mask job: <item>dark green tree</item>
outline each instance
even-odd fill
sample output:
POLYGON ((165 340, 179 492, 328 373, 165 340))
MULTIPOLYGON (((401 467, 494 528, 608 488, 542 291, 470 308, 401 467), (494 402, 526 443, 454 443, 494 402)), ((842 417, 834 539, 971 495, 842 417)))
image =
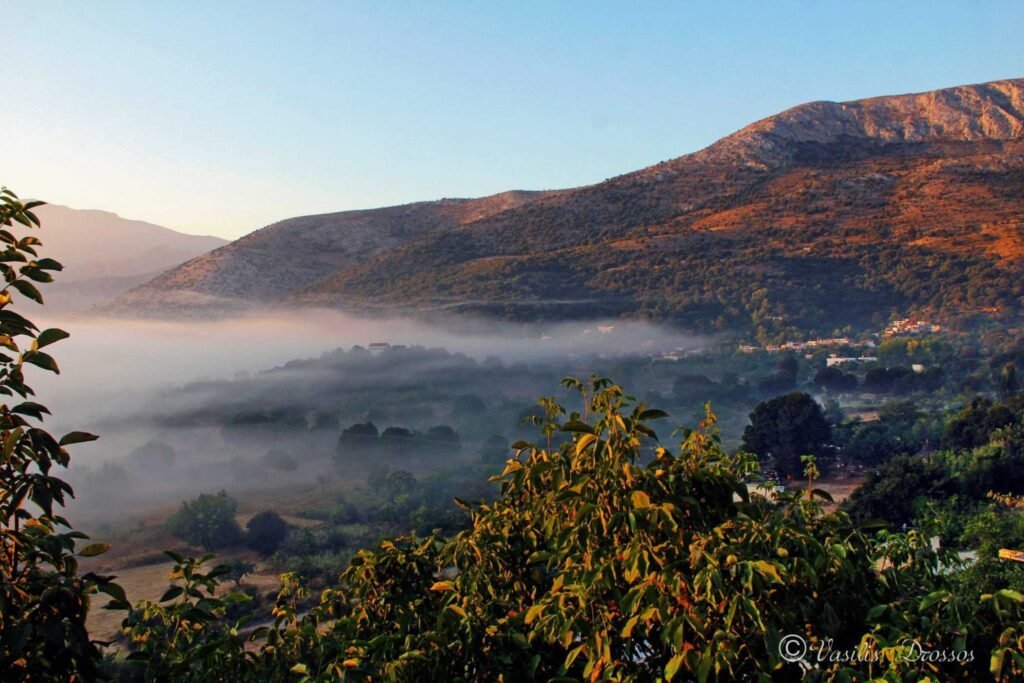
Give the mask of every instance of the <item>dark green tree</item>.
POLYGON ((377 426, 372 422, 354 424, 343 430, 336 448, 336 454, 343 457, 352 454, 362 454, 375 450, 378 444, 379 432, 377 426))
POLYGON ((1003 398, 1007 398, 1016 394, 1020 391, 1020 382, 1018 376, 1016 365, 1013 363, 1006 363, 1001 371, 999 378, 999 390, 1000 394, 1003 398))
POLYGON ((271 510, 267 510, 256 514, 246 523, 246 545, 263 555, 270 555, 276 552, 287 536, 291 527, 279 514, 271 510))
POLYGON ((904 455, 893 458, 870 475, 863 485, 853 492, 845 506, 857 521, 885 520, 896 526, 913 523, 920 512, 922 501, 935 495, 945 495, 946 489, 942 488, 948 480, 948 469, 940 462, 915 456, 904 455))
POLYGON ((672 387, 672 396, 677 404, 683 404, 694 401, 705 401, 709 399, 711 394, 720 389, 719 385, 705 375, 695 374, 685 374, 674 379, 672 387))
POLYGON ((230 562, 225 566, 229 569, 224 575, 233 582, 236 589, 240 588, 245 576, 250 575, 255 569, 255 564, 241 559, 237 559, 230 562))
POLYGON ((835 366, 823 368, 816 373, 812 382, 824 390, 833 393, 838 393, 851 392, 856 390, 858 385, 858 381, 855 375, 843 371, 839 368, 835 366))
POLYGON ((192 500, 182 502, 180 508, 168 518, 166 525, 169 532, 190 544, 211 550, 215 550, 236 545, 242 540, 243 534, 235 518, 238 507, 237 501, 223 490, 215 494, 202 494, 192 500))
POLYGON ((458 397, 453 401, 452 410, 453 415, 460 418, 473 417, 478 417, 486 413, 486 405, 480 397, 474 394, 465 394, 458 397))
POLYGON ((989 397, 979 396, 974 398, 947 422, 942 438, 942 446, 949 449, 968 449, 987 444, 992 434, 996 430, 1017 422, 1019 418, 1011 408, 1004 404, 993 402, 989 397))
POLYGON ((459 435, 451 426, 445 425, 439 425, 427 429, 426 438, 431 441, 435 442, 446 447, 446 452, 453 452, 458 451, 461 447, 461 439, 459 435))
POLYGON ((804 470, 800 460, 801 455, 816 455, 819 459, 830 455, 831 426, 819 406, 810 395, 804 392, 793 392, 758 404, 750 416, 750 423, 743 432, 743 449, 771 459, 780 476, 799 478, 804 470))

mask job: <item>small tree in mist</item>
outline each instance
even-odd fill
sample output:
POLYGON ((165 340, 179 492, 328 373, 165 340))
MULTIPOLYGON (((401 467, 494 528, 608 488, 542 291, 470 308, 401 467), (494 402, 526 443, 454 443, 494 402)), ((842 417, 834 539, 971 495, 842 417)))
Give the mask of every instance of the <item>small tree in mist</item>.
POLYGON ((278 549, 286 537, 291 527, 279 514, 271 510, 265 510, 252 517, 247 524, 246 544, 254 550, 264 555, 271 555, 278 549))
POLYGON ((445 425, 440 425, 429 428, 426 434, 426 439, 436 451, 438 449, 445 453, 452 453, 460 450, 462 444, 460 435, 451 426, 445 425))
POLYGON ((285 472, 291 472, 298 469, 298 462, 294 455, 286 451, 279 449, 271 449, 261 458, 261 463, 270 468, 285 472))
POLYGON ((238 506, 237 501, 222 490, 216 494, 203 494, 192 500, 183 502, 178 510, 168 518, 166 525, 169 532, 192 545, 200 546, 209 550, 215 550, 236 545, 242 540, 243 534, 235 518, 238 506))
POLYGON ((177 453, 174 448, 164 443, 155 440, 151 440, 136 448, 127 457, 132 464, 150 471, 171 468, 175 463, 177 453))
POLYGON ((228 571, 224 574, 226 578, 230 579, 233 583, 236 589, 240 588, 245 576, 252 574, 255 570, 255 564, 241 559, 237 559, 225 565, 228 571))
POLYGON ((353 454, 361 454, 375 450, 379 443, 379 430, 373 422, 354 424, 343 430, 339 438, 336 449, 336 456, 343 457, 353 454))
POLYGON ((509 441, 503 436, 494 434, 488 437, 485 441, 481 449, 480 458, 481 462, 490 465, 498 465, 506 461, 512 452, 508 445, 509 441))
POLYGON ((59 510, 74 493, 67 483, 52 473, 55 468, 67 468, 71 460, 65 446, 97 438, 90 434, 74 431, 57 440, 40 426, 48 411, 43 405, 27 399, 35 394, 25 381, 24 370, 28 364, 58 374, 58 363, 44 349, 70 335, 56 328, 40 330, 31 321, 11 309, 16 294, 42 305, 44 299, 36 285, 52 282, 52 273, 63 268, 56 260, 38 257, 39 238, 15 235, 15 223, 29 229, 41 227, 32 209, 42 202, 23 202, 5 187, 0 190, 0 268, 6 285, 0 290, 0 396, 0 535, 0 676, 5 680, 38 681, 76 681, 94 679, 101 652, 85 628, 91 595, 101 590, 114 598, 110 606, 127 608, 124 592, 111 579, 90 573, 78 576, 78 558, 102 554, 108 547, 100 544, 81 545, 88 537, 72 529, 59 510))

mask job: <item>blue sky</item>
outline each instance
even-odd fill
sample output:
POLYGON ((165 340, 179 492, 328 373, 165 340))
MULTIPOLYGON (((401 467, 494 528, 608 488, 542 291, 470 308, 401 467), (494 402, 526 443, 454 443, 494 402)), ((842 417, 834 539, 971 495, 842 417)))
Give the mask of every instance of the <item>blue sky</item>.
POLYGON ((539 189, 584 185, 696 150, 757 119, 812 99, 844 100, 1024 76, 1024 2, 766 2, 750 3, 448 2, 65 2, 0 0, 0 21, 4 26, 4 102, 0 109, 0 181, 21 194, 80 208, 100 208, 190 232, 236 237, 279 219, 297 215, 459 196, 479 196, 514 188, 539 189))

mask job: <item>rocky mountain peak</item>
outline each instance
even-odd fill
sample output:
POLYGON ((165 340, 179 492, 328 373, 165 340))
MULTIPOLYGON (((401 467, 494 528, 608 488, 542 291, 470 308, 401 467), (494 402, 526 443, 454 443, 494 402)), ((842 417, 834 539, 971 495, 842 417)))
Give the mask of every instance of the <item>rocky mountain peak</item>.
POLYGON ((699 155, 733 162, 741 159, 772 165, 789 160, 800 145, 867 144, 878 145, 900 143, 1005 141, 1024 137, 1024 78, 961 86, 921 93, 881 97, 845 102, 816 101, 800 105, 752 124, 707 148, 699 155))

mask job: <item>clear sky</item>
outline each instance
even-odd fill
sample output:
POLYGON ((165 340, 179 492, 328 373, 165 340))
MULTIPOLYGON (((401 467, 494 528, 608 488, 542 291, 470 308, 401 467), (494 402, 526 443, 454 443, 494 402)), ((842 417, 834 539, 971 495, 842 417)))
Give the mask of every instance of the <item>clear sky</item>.
POLYGON ((234 238, 279 219, 299 215, 447 197, 481 196, 509 189, 561 188, 591 183, 695 150, 757 119, 811 99, 844 100, 1024 76, 1024 2, 620 2, 209 2, 0 0, 3 88, 0 110, 0 181, 20 194, 80 208, 99 208, 184 231, 234 238))

